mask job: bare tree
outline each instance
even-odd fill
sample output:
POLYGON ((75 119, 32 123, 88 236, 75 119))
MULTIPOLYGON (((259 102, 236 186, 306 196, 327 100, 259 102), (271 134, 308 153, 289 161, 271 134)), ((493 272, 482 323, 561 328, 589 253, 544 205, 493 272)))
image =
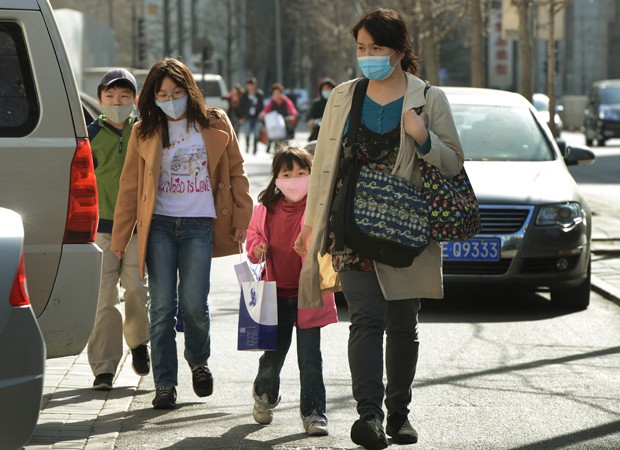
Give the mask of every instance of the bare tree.
POLYGON ((440 85, 440 44, 447 36, 455 30, 459 23, 465 16, 467 9, 465 6, 465 0, 415 0, 415 7, 414 5, 416 27, 420 49, 423 59, 423 65, 425 78, 432 84, 436 85, 440 85))
POLYGON ((531 24, 531 12, 533 0, 512 0, 512 4, 517 7, 519 19, 519 30, 518 34, 519 50, 519 83, 518 90, 521 95, 528 99, 532 99, 533 93, 533 78, 532 74, 533 58, 531 24))
POLYGON ((471 58, 470 65, 470 84, 474 87, 486 87, 486 79, 485 66, 486 62, 485 45, 485 41, 484 37, 486 34, 484 29, 483 14, 483 4, 481 0, 469 0, 468 8, 469 12, 471 31, 470 52, 471 58))
POLYGON ((556 73, 555 28, 555 17, 569 2, 569 0, 548 0, 545 6, 548 10, 547 15, 549 21, 547 31, 548 31, 547 40, 547 94, 549 98, 549 126, 554 136, 558 134, 554 118, 556 107, 556 96, 555 91, 556 73))

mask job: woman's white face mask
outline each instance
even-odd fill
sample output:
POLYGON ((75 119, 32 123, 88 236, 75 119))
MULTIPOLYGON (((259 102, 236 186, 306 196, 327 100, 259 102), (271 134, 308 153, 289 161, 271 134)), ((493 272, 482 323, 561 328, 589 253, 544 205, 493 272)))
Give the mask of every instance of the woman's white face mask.
POLYGON ((174 100, 166 101, 161 101, 157 100, 155 101, 158 107, 168 116, 176 120, 178 119, 186 113, 187 109, 188 96, 186 95, 182 97, 174 100))

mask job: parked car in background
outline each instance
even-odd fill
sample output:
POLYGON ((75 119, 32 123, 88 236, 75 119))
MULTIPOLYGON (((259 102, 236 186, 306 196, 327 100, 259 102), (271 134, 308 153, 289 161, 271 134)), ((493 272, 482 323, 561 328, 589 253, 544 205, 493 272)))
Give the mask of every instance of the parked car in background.
POLYGON ((28 442, 36 425, 39 415, 43 390, 43 380, 45 364, 45 348, 44 341, 29 301, 23 255, 24 230, 20 216, 12 210, 0 208, 0 361, 0 449, 18 449, 28 442))
POLYGON ((80 354, 88 341, 95 319, 101 275, 101 250, 94 241, 98 218, 97 190, 92 158, 82 105, 77 87, 51 7, 47 0, 0 2, 0 43, 3 67, 0 73, 0 159, 0 206, 14 210, 23 219, 25 240, 24 252, 30 302, 44 337, 48 358, 80 354))
MULTIPOLYGON (((536 114, 543 123, 550 125, 550 119, 551 115, 549 109, 549 105, 550 101, 548 96, 544 94, 540 93, 533 94, 533 98, 532 102, 536 110, 536 114)), ((562 110, 562 106, 556 106, 555 111, 553 115, 553 119, 555 127, 555 133, 554 135, 556 138, 560 136, 563 129, 563 123, 561 118, 559 114, 562 110)))
POLYGON ((81 99, 86 125, 88 126, 94 119, 98 118, 101 113, 101 109, 98 100, 85 93, 80 90, 80 101, 81 99))
POLYGON ((608 80, 597 81, 592 84, 589 92, 587 108, 585 111, 584 126, 585 141, 587 145, 592 145, 596 141, 597 146, 604 146, 607 140, 613 138, 620 138, 620 79, 608 80))
POLYGON ((222 76, 217 74, 207 74, 194 73, 194 77, 203 93, 205 101, 208 106, 221 108, 227 111, 228 105, 226 98, 228 91, 226 83, 222 76))
POLYGON ((567 165, 592 163, 595 155, 587 148, 567 147, 563 141, 556 142, 549 129, 536 119, 536 112, 531 103, 519 94, 499 90, 466 88, 443 88, 449 100, 466 159, 465 166, 480 204, 481 232, 468 241, 443 243, 443 266, 446 285, 466 285, 487 288, 494 286, 507 289, 522 288, 533 291, 542 290, 550 292, 550 301, 559 306, 576 310, 588 308, 590 296, 591 238, 592 226, 590 206, 567 169, 567 165))

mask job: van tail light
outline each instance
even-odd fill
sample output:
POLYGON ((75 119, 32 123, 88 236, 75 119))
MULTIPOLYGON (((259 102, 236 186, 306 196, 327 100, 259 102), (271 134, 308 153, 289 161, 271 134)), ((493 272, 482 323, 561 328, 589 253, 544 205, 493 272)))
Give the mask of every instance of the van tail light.
POLYGON ((94 242, 98 221, 98 196, 90 143, 87 138, 78 138, 76 151, 71 166, 69 201, 67 217, 63 241, 64 244, 74 244, 94 242))
POLYGON ((22 252, 19 263, 17 272, 16 273, 11 291, 10 293, 9 300, 11 306, 16 307, 26 306, 30 303, 27 291, 26 282, 26 275, 24 267, 24 257, 22 252))

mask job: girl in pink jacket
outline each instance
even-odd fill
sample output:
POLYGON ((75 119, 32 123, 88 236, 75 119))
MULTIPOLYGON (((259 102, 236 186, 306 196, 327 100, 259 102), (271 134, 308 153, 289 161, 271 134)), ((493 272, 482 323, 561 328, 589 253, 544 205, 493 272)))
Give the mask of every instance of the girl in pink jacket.
POLYGON ((288 147, 277 151, 272 162, 272 178, 268 186, 259 195, 249 227, 246 244, 248 259, 255 264, 264 260, 266 264, 260 279, 268 281, 276 281, 278 301, 278 333, 277 350, 264 352, 259 361, 259 369, 253 385, 253 395, 255 402, 252 415, 257 423, 266 425, 272 422, 274 409, 280 401, 280 373, 291 343, 293 329, 296 325, 298 366, 300 370, 301 398, 300 410, 303 426, 307 434, 317 436, 327 436, 326 395, 322 372, 322 359, 320 347, 320 327, 337 321, 337 313, 333 294, 323 296, 323 308, 298 310, 297 303, 299 276, 303 262, 302 258, 293 250, 294 242, 302 227, 313 156, 303 149, 288 147))

